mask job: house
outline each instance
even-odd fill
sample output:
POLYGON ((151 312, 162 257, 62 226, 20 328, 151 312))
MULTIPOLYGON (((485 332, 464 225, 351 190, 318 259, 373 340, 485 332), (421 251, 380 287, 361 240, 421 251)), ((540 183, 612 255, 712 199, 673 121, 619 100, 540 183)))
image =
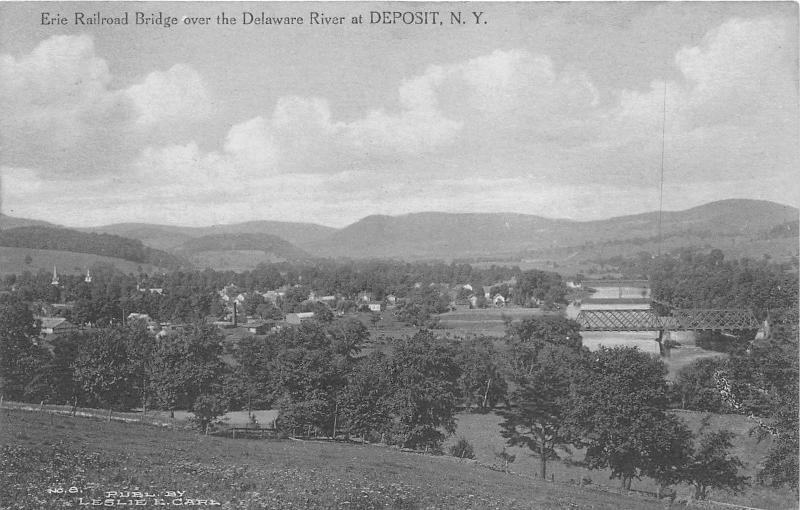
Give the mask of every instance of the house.
POLYGON ((286 315, 286 322, 290 324, 300 324, 306 321, 314 319, 314 312, 301 312, 299 313, 290 313, 286 315))
POLYGON ((41 333, 49 335, 58 334, 64 334, 77 331, 78 327, 61 317, 42 317, 39 318, 41 326, 41 333))
POLYGON ((496 294, 496 295, 492 297, 492 304, 497 307, 504 307, 506 303, 506 301, 505 297, 500 294, 496 294))
POLYGON ((357 301, 361 301, 367 303, 373 300, 373 296, 371 292, 365 291, 363 291, 359 293, 357 297, 357 301))
POLYGON ((390 294, 385 297, 386 302, 390 305, 395 305, 397 300, 397 298, 394 294, 390 294))
POLYGON ((368 306, 370 311, 373 312, 380 312, 381 310, 381 303, 369 303, 368 306))
POLYGON ((468 300, 470 308, 477 308, 478 306, 478 297, 474 294, 469 296, 468 300))
POLYGON ((144 323, 149 331, 155 331, 161 328, 148 314, 138 313, 132 313, 127 316, 127 320, 128 324, 139 321, 144 323))
POLYGON ((461 286, 461 288, 462 288, 469 291, 473 291, 473 287, 469 284, 466 284, 461 286))
POLYGON ((581 289, 582 287, 582 283, 580 282, 576 282, 571 280, 566 282, 566 286, 571 289, 581 289))
POLYGON ((276 326, 276 321, 256 320, 257 321, 248 322, 245 326, 251 334, 259 335, 263 335, 267 333, 271 330, 276 326))

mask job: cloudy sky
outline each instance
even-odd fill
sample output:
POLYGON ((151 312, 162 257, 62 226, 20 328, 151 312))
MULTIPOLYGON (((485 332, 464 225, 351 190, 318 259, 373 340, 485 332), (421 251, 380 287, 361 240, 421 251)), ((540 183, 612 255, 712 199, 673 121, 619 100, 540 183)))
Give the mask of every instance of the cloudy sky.
POLYGON ((724 198, 757 198, 798 205, 798 11, 796 3, 558 3, 386 4, 4 3, 0 4, 0 207, 2 213, 79 226, 135 221, 199 226, 259 219, 306 221, 341 227, 370 214, 399 214, 418 211, 515 212, 578 219, 602 218, 657 209, 665 84, 664 208, 681 209, 724 198), (133 17, 136 10, 179 17, 231 15, 240 19, 237 26, 75 26, 74 12, 133 17), (374 10, 440 11, 445 24, 432 26, 351 25, 350 17, 374 10), (303 26, 241 25, 242 11, 306 18, 303 26), (449 25, 449 10, 483 11, 482 24, 449 25), (344 26, 308 25, 310 11, 347 16, 344 26), (60 13, 70 19, 67 26, 41 26, 41 12, 60 13))

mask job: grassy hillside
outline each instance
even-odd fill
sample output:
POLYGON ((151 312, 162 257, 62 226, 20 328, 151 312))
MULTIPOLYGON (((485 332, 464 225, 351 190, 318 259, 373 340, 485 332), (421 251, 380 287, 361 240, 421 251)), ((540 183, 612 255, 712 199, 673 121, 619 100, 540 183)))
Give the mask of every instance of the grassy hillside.
MULTIPOLYGON (((759 443, 755 436, 749 434, 755 423, 740 415, 722 415, 685 411, 674 411, 697 434, 724 429, 732 431, 735 435, 733 454, 739 457, 745 464, 744 474, 753 478, 770 445, 770 439, 759 443)), ((505 445, 500 433, 501 418, 495 414, 459 414, 456 435, 447 441, 450 445, 459 437, 464 437, 473 445, 478 462, 490 464, 499 462, 495 454, 505 445)), ((766 509, 795 509, 799 506, 797 500, 790 490, 766 488, 755 485, 744 494, 739 495, 723 491, 711 491, 710 499, 726 503, 766 509)), ((577 464, 583 460, 584 452, 578 448, 559 452, 560 460, 548 463, 548 471, 559 481, 591 479, 593 484, 617 487, 619 480, 609 480, 610 471, 606 470, 589 470, 577 464)), ((537 472, 539 460, 529 450, 519 447, 510 447, 507 451, 517 457, 510 467, 512 471, 524 474, 537 472)), ((655 492, 657 487, 650 479, 633 481, 632 489, 650 493, 655 492)), ((690 498, 690 487, 678 487, 678 499, 690 498)))
POLYGON ((618 494, 505 474, 447 457, 430 457, 382 447, 281 440, 233 440, 142 425, 57 416, 33 412, 2 410, 0 414, 0 502, 13 502, 12 508, 33 509, 59 507, 95 497, 103 498, 105 491, 141 490, 166 499, 166 491, 183 491, 182 499, 213 499, 231 508, 420 509, 425 508, 462 509, 502 508, 509 509, 660 509, 665 505, 647 497, 618 494), (77 494, 48 494, 46 490, 75 486, 77 494))
POLYGON ((149 264, 165 267, 175 268, 187 265, 185 260, 168 253, 145 246, 138 240, 107 234, 86 233, 64 228, 41 226, 26 226, 0 230, 0 246, 16 248, 42 249, 91 254, 121 259, 141 264, 149 264))
POLYGON ((281 238, 270 234, 242 234, 217 234, 188 239, 173 250, 177 254, 189 258, 199 267, 208 267, 219 270, 226 269, 238 270, 253 269, 259 262, 277 262, 289 260, 302 260, 310 257, 307 253, 281 238))
POLYGON ((11 274, 20 274, 27 270, 34 274, 41 269, 51 273, 55 264, 60 274, 77 274, 84 273, 96 263, 108 264, 115 267, 124 273, 137 273, 139 267, 152 274, 157 271, 158 267, 148 264, 141 264, 116 258, 91 254, 52 250, 44 250, 21 248, 0 247, 0 275, 11 274), (30 263, 25 262, 28 255, 31 259, 30 263))

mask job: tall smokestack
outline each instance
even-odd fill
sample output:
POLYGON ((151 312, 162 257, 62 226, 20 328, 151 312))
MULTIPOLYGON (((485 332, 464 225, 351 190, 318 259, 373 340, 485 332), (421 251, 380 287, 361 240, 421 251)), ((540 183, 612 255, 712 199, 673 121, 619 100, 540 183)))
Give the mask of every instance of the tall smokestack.
POLYGON ((233 326, 236 327, 237 325, 237 303, 238 302, 234 301, 233 306, 233 326))

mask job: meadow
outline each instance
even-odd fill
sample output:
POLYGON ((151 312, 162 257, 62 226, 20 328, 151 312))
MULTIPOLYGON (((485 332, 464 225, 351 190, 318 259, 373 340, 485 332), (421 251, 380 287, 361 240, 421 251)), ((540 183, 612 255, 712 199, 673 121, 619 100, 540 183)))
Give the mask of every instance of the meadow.
POLYGON ((402 509, 525 509, 661 509, 665 503, 637 494, 620 494, 574 485, 548 482, 494 471, 473 463, 446 457, 427 456, 382 446, 291 440, 236 440, 201 435, 196 432, 34 412, 3 409, 0 413, 0 509, 63 508, 110 499, 142 499, 144 507, 155 506, 157 501, 198 506, 199 501, 218 503, 217 508, 402 509), (127 493, 142 492, 142 498, 127 493))
POLYGON ((121 259, 90 254, 51 250, 5 247, 0 247, 0 275, 9 274, 20 274, 26 271, 36 274, 40 269, 51 273, 55 265, 60 274, 85 274, 87 269, 96 263, 102 263, 114 266, 124 273, 137 273, 140 267, 147 272, 153 272, 157 270, 155 266, 133 262, 121 259), (26 262, 26 256, 30 256, 30 263, 26 262))
MULTIPOLYGON (((684 420, 695 435, 720 430, 729 430, 735 434, 734 445, 731 454, 739 457, 744 463, 743 474, 751 477, 751 484, 742 495, 724 491, 712 491, 710 496, 712 500, 729 504, 766 509, 798 509, 798 499, 790 489, 776 489, 760 486, 755 483, 755 475, 771 444, 770 437, 760 442, 751 431, 756 424, 742 415, 727 415, 677 410, 672 412, 684 420)), ((505 442, 500 433, 501 417, 494 413, 460 413, 457 417, 457 432, 445 443, 445 449, 462 437, 472 444, 478 462, 488 465, 501 463, 497 453, 503 450, 505 442)), ((584 454, 583 450, 572 448, 561 448, 558 453, 559 459, 549 462, 547 467, 548 477, 552 475, 556 482, 577 483, 583 480, 590 480, 593 485, 611 488, 619 487, 619 480, 610 479, 610 470, 590 470, 580 465, 584 454)), ((517 457, 508 469, 526 476, 535 476, 539 468, 539 459, 529 450, 519 447, 508 447, 506 451, 517 457)), ((651 479, 633 480, 631 489, 655 496, 657 486, 651 479)), ((692 488, 685 485, 677 488, 678 500, 691 498, 692 488)))

